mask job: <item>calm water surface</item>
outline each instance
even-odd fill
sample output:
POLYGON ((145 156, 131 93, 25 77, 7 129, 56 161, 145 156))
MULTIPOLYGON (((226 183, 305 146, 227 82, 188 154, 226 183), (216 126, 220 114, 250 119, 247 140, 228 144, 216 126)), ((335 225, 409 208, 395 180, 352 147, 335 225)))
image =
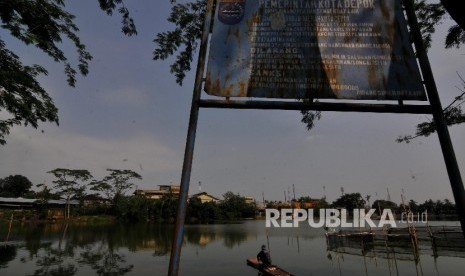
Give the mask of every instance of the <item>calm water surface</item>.
MULTIPOLYGON (((247 266, 245 260, 257 254, 262 244, 269 244, 273 262, 296 275, 465 275, 465 249, 441 250, 436 258, 430 245, 422 245, 419 255, 415 256, 411 248, 400 246, 389 250, 390 254, 385 254, 385 247, 364 249, 356 244, 329 249, 322 229, 314 229, 304 226, 297 228, 265 228, 265 221, 247 221, 241 224, 217 225, 186 225, 184 243, 182 251, 180 275, 257 275, 257 271, 247 266)), ((172 226, 152 224, 77 225, 15 223, 8 235, 8 224, 4 223, 0 225, 0 275, 153 275, 167 275, 171 241, 172 226)), ((457 221, 448 224, 458 225, 457 221)))

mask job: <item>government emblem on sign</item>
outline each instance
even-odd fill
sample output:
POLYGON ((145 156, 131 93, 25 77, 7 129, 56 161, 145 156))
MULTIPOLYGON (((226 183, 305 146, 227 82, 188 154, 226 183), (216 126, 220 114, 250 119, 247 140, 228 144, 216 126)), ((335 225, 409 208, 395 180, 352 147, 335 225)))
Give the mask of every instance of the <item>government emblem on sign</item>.
POLYGON ((218 13, 218 17, 219 21, 225 24, 229 25, 233 25, 238 23, 242 20, 244 16, 245 4, 246 0, 220 0, 218 4, 219 6, 218 13))

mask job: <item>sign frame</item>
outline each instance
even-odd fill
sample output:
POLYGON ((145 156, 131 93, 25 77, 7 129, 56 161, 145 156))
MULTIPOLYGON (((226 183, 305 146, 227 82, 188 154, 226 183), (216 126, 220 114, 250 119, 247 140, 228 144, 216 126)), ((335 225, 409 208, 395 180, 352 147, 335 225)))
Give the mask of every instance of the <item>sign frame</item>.
POLYGON ((331 1, 219 0, 212 29, 204 90, 210 95, 225 97, 247 97, 289 99, 304 99, 308 98, 354 100, 414 100, 427 101, 415 55, 412 48, 401 4, 396 0, 371 0, 357 1, 337 0, 331 1))
POLYGON ((401 0, 407 16, 407 23, 410 27, 410 32, 412 36, 420 69, 429 103, 428 105, 404 105, 402 101, 398 101, 398 104, 371 104, 349 103, 315 102, 311 98, 306 102, 272 101, 252 101, 222 100, 201 100, 202 85, 205 80, 205 66, 213 9, 218 0, 208 0, 199 53, 189 121, 181 179, 180 192, 177 210, 177 214, 171 251, 168 275, 175 276, 179 275, 179 265, 184 232, 184 222, 186 217, 188 193, 190 181, 199 111, 200 108, 260 109, 287 110, 306 110, 354 112, 389 113, 414 114, 432 114, 435 122, 438 135, 457 210, 463 234, 465 238, 465 191, 461 175, 447 126, 435 81, 423 42, 418 22, 414 11, 413 0, 401 0))

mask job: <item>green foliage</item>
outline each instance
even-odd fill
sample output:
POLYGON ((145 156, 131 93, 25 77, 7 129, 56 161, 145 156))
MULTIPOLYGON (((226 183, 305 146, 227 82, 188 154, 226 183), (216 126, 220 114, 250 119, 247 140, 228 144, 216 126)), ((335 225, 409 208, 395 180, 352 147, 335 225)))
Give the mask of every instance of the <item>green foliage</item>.
POLYGON ((245 198, 241 196, 230 191, 227 191, 223 196, 224 200, 219 204, 220 210, 224 213, 225 219, 230 220, 240 219, 245 218, 250 218, 255 216, 256 207, 252 204, 247 204, 245 198))
POLYGON ((301 111, 302 117, 301 122, 305 124, 308 131, 309 131, 314 128, 315 124, 315 122, 321 119, 321 111, 313 111, 307 110, 303 110, 301 111))
MULTIPOLYGON (((445 122, 449 126, 460 124, 465 122, 465 115, 462 110, 461 106, 465 101, 465 91, 461 90, 463 93, 456 97, 447 107, 443 109, 443 114, 445 122)), ((414 139, 420 137, 427 137, 436 131, 436 124, 433 118, 430 121, 419 123, 416 128, 416 132, 415 135, 408 135, 400 136, 395 140, 399 143, 403 142, 410 143, 414 139)), ((461 77, 462 85, 465 90, 465 82, 461 77)))
POLYGON ((445 42, 446 48, 450 48, 454 47, 459 48, 461 44, 465 44, 465 30, 460 27, 461 26, 456 25, 451 27, 450 27, 448 31, 445 42))
POLYGON ((191 63, 196 52, 202 33, 202 28, 206 10, 206 0, 198 0, 184 4, 177 4, 173 6, 170 14, 167 20, 176 26, 174 30, 160 33, 159 32, 154 40, 156 47, 153 53, 153 60, 164 60, 171 56, 176 52, 179 52, 174 63, 170 65, 170 70, 176 77, 176 82, 181 85, 185 77, 187 72, 191 70, 191 63))
POLYGON ((345 208, 349 211, 353 211, 355 209, 365 208, 364 207, 366 203, 360 193, 351 193, 349 194, 345 194, 340 197, 335 201, 332 204, 333 207, 341 208, 345 208))
POLYGON ((188 206, 187 216, 186 220, 190 223, 195 223, 208 224, 216 222, 214 221, 224 220, 224 216, 223 213, 217 204, 213 202, 208 202, 202 203, 199 198, 190 198, 188 206))
POLYGON ((159 199, 155 200, 147 198, 144 196, 131 196, 127 197, 123 196, 117 198, 114 203, 113 208, 113 214, 118 218, 122 220, 135 222, 138 221, 144 221, 151 220, 159 222, 164 222, 173 223, 175 220, 177 209, 177 198, 172 195, 166 195, 159 199))
POLYGON ((5 48, 5 44, 0 38, 0 111, 5 111, 11 116, 0 119, 0 145, 6 144, 5 136, 9 134, 11 128, 15 125, 30 125, 37 129, 39 121, 43 122, 48 121, 58 123, 58 111, 49 95, 40 85, 36 79, 38 75, 48 73, 43 67, 37 65, 29 66, 24 66, 16 55, 12 52, 5 48))
POLYGON ((30 192, 30 188, 32 187, 32 183, 31 182, 27 177, 20 175, 11 175, 0 180, 0 196, 3 197, 23 197, 28 193, 30 192))
POLYGON ((459 27, 463 30, 465 30, 465 18, 463 15, 463 1, 461 0, 441 0, 441 3, 450 15, 454 21, 456 21, 459 27))
POLYGON ((123 0, 98 0, 101 10, 105 11, 108 15, 112 15, 114 10, 117 10, 120 14, 122 18, 122 32, 126 35, 130 36, 135 35, 137 35, 137 31, 133 18, 130 17, 129 11, 125 6, 123 0), (121 7, 117 8, 117 6, 121 7))
POLYGON ((419 212, 420 210, 418 205, 416 201, 412 200, 410 200, 408 204, 409 207, 412 212, 419 212))
POLYGON ((91 180, 92 176, 90 172, 86 170, 78 170, 70 169, 58 168, 48 172, 54 175, 57 179, 52 182, 55 183, 54 189, 56 189, 58 194, 65 196, 67 202, 66 203, 67 207, 66 218, 70 218, 70 199, 81 199, 85 195, 86 187, 86 181, 91 180))
POLYGON ((445 11, 441 4, 430 4, 426 3, 426 0, 415 0, 414 6, 419 23, 421 32, 423 36, 423 42, 426 48, 431 48, 432 35, 435 31, 435 26, 439 24, 445 15, 445 11))
MULTIPOLYGON (((1 28, 25 44, 35 46, 56 62, 63 64, 68 84, 74 88, 77 74, 85 76, 89 73, 89 61, 93 59, 78 35, 79 29, 74 22, 75 16, 67 11, 65 5, 65 0, 0 0, 0 10, 1 28), (78 57, 75 65, 67 58, 67 54, 62 49, 65 41, 71 42, 74 47, 78 57)), ((10 133, 10 129, 16 125, 31 125, 34 129, 38 127, 39 122, 53 122, 58 124, 58 110, 48 93, 37 80, 38 75, 47 74, 46 69, 39 65, 24 66, 17 54, 7 48, 4 40, 0 38, 0 111, 6 111, 11 117, 0 120, 0 146, 6 143, 5 137, 10 133)), ((129 36, 137 34, 136 28, 128 10, 124 5, 122 0, 98 0, 102 9, 110 16, 115 9, 122 15, 122 32, 129 36)))
MULTIPOLYGON (((178 197, 173 194, 168 194, 157 200, 147 198, 143 196, 120 197, 115 201, 113 213, 120 219, 131 221, 143 221, 150 220, 158 222, 170 223, 174 223, 176 218, 178 201, 178 197)), ((228 191, 225 195, 225 200, 219 204, 212 202, 206 202, 202 203, 200 199, 196 198, 190 198, 187 211, 186 222, 191 223, 199 223, 206 224, 213 223, 217 221, 232 220, 236 220, 255 217, 256 207, 254 204, 246 204, 245 198, 228 191)))
POLYGON ((425 211, 430 215, 440 216, 445 215, 455 215, 456 213, 456 209, 455 204, 452 203, 448 200, 447 199, 443 201, 439 200, 434 201, 431 199, 427 200, 418 206, 418 212, 425 212, 425 211))
POLYGON ((376 212, 380 215, 381 215, 383 210, 386 209, 390 209, 394 211, 398 208, 397 204, 391 201, 385 200, 375 200, 372 205, 371 207, 374 209, 376 209, 376 212))
POLYGON ((103 276, 116 276, 125 275, 133 269, 134 265, 130 264, 125 266, 126 260, 124 256, 115 252, 112 248, 106 248, 102 246, 98 250, 94 251, 89 249, 81 253, 78 261, 80 265, 88 265, 95 271, 96 275, 103 276))
POLYGON ((133 221, 143 221, 148 219, 149 217, 150 200, 145 197, 135 196, 130 197, 121 197, 115 202, 116 212, 117 217, 124 220, 133 221))
POLYGON ((40 49, 56 61, 64 64, 67 77, 68 84, 74 87, 76 80, 76 68, 72 66, 59 46, 62 42, 63 35, 70 40, 74 45, 78 54, 79 60, 77 68, 82 75, 87 75, 88 71, 88 62, 93 58, 87 51, 77 35, 78 27, 73 23, 74 16, 65 10, 65 5, 63 0, 52 0, 30 1, 21 0, 19 1, 0 1, 0 17, 3 23, 1 27, 10 31, 11 35, 17 38, 28 45, 31 44, 40 49))
POLYGON ((178 198, 171 194, 165 195, 160 199, 154 202, 150 211, 150 218, 156 221, 173 223, 175 220, 177 212, 177 208, 178 198))
POLYGON ((428 220, 443 219, 450 219, 454 220, 458 219, 457 216, 457 212, 456 207, 454 203, 447 199, 443 200, 438 200, 434 201, 431 199, 429 199, 420 204, 419 205, 416 201, 412 200, 405 204, 400 204, 397 209, 397 214, 400 214, 404 212, 410 212, 416 215, 419 214, 426 213, 428 220))
POLYGON ((86 182, 92 178, 91 174, 88 170, 74 169, 70 169, 58 168, 48 172, 49 173, 54 175, 57 179, 52 182, 56 185, 53 188, 57 190, 59 195, 64 195, 67 199, 76 198, 76 196, 82 196, 86 188, 85 186, 86 182))
POLYGON ((45 204, 47 200, 52 199, 60 199, 60 195, 57 193, 52 192, 52 191, 47 185, 43 184, 37 184, 36 187, 38 188, 42 188, 42 190, 38 192, 35 192, 34 197, 38 199, 43 201, 45 204))
POLYGON ((93 181, 91 184, 91 190, 101 192, 105 195, 106 199, 114 200, 118 197, 124 196, 126 192, 133 188, 136 185, 130 181, 137 179, 142 179, 142 177, 137 173, 131 170, 125 169, 126 170, 112 169, 106 169, 111 173, 100 181, 93 181))

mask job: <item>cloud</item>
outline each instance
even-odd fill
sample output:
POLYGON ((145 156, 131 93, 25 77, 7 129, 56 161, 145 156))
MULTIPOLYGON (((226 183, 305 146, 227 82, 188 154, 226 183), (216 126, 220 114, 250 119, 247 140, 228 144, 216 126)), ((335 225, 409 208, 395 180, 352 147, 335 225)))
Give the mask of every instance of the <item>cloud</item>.
POLYGON ((136 88, 133 86, 131 87, 122 87, 111 91, 107 91, 98 94, 98 100, 107 105, 114 105, 125 106, 140 107, 145 106, 149 101, 149 95, 144 91, 136 88))
POLYGON ((154 183, 153 179, 145 179, 158 174, 170 174, 180 171, 181 158, 180 153, 169 148, 156 141, 149 133, 137 133, 128 138, 117 138, 111 139, 81 135, 82 134, 63 133, 56 129, 40 134, 35 130, 23 128, 15 128, 9 137, 8 144, 0 149, 3 157, 0 161, 0 177, 5 177, 11 174, 21 174, 26 176, 35 184, 50 180, 50 175, 45 172, 61 167, 73 169, 88 169, 96 178, 106 175, 106 168, 121 169, 131 169, 141 174, 144 178, 143 183, 147 182, 154 183))

